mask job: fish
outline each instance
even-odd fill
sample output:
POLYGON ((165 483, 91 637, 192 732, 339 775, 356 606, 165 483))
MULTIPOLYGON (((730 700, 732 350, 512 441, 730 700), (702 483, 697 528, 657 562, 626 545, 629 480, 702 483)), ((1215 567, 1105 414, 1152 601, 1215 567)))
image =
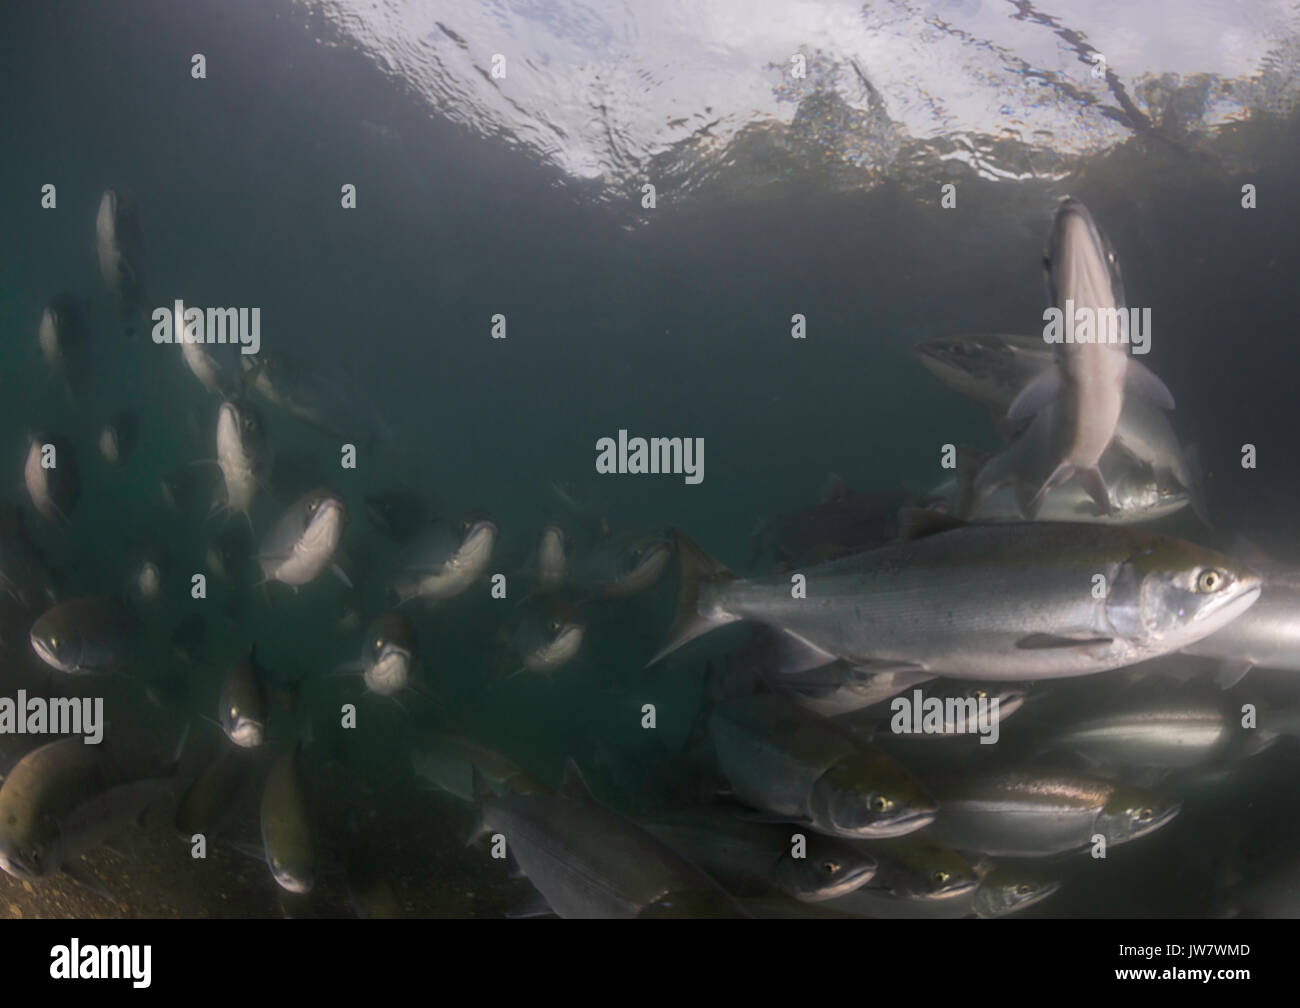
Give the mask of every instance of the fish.
POLYGON ((74 397, 79 397, 85 389, 89 375, 89 362, 88 358, 89 334, 82 302, 70 294, 59 294, 44 308, 38 328, 38 342, 43 358, 54 376, 63 382, 74 397))
POLYGON ((391 696, 405 689, 410 685, 416 650, 415 631, 410 619, 404 613, 390 612, 377 617, 367 629, 361 662, 364 682, 370 691, 382 696, 391 696))
POLYGON ((494 797, 484 785, 475 788, 481 811, 472 839, 500 832, 519 870, 530 880, 551 912, 562 918, 614 919, 688 917, 745 917, 745 912, 717 883, 636 824, 594 800, 575 764, 566 764, 564 785, 556 795, 523 795, 510 792, 494 797))
POLYGON ((33 650, 50 667, 70 675, 108 674, 120 670, 132 656, 140 626, 134 611, 116 596, 93 596, 73 599, 54 605, 39 616, 31 628, 30 639, 33 650))
POLYGON ((549 674, 572 661, 581 648, 585 633, 585 624, 576 608, 563 597, 549 594, 532 597, 525 602, 517 619, 513 637, 515 650, 522 664, 521 671, 549 674))
MULTIPOLYGON (((873 895, 884 895, 900 901, 927 902, 956 900, 975 892, 980 881, 977 870, 956 851, 935 839, 930 831, 924 830, 893 838, 862 841, 859 845, 877 861, 877 871, 869 883, 873 895)), ((847 901, 837 901, 833 906, 852 907, 847 901)))
POLYGON ((0 868, 23 882, 36 882, 64 872, 96 889, 101 888, 78 858, 125 831, 146 824, 148 813, 174 800, 174 765, 161 774, 140 776, 118 766, 116 751, 107 746, 86 744, 79 735, 46 743, 22 757, 0 786, 0 868))
POLYGON ((413 491, 402 489, 394 489, 366 496, 364 500, 365 513, 372 526, 394 542, 401 544, 407 543, 433 520, 432 509, 424 497, 413 491))
POLYGON ((960 516, 979 521, 999 520, 1019 521, 1030 516, 1039 521, 1097 522, 1127 524, 1156 520, 1172 515, 1194 500, 1194 494, 1167 470, 1160 472, 1125 451, 1118 440, 1105 450, 1096 465, 1109 493, 1110 507, 1101 509, 1092 495, 1078 481, 1065 481, 1042 495, 1035 506, 1031 497, 1050 475, 1057 458, 1053 437, 1060 426, 1061 402, 1054 402, 1045 407, 1011 445, 980 467, 969 491, 969 501, 958 508, 960 516), (1008 486, 1011 494, 997 493, 1008 486))
POLYGON ((149 538, 133 549, 124 586, 125 595, 136 605, 151 605, 159 600, 170 565, 168 551, 159 543, 149 538))
POLYGON ((258 558, 265 582, 277 581, 296 588, 311 582, 327 567, 331 565, 347 522, 347 505, 334 491, 322 488, 307 494, 291 506, 262 542, 258 558))
POLYGON ((332 438, 351 441, 363 446, 373 444, 387 429, 382 419, 370 404, 361 398, 354 377, 346 371, 329 367, 320 360, 309 362, 283 351, 262 350, 256 354, 240 354, 241 382, 246 395, 255 395, 284 413, 332 438))
POLYGON ((538 547, 537 564, 538 580, 544 590, 553 590, 562 586, 566 577, 568 562, 568 543, 566 534, 561 526, 549 523, 543 530, 538 547))
POLYGON ((1147 835, 1171 822, 1182 806, 1177 799, 1083 775, 1043 770, 1005 770, 964 777, 938 776, 931 784, 941 808, 931 830, 936 839, 963 851, 974 851, 996 857, 1048 857, 1091 848, 1095 834, 1103 835, 1109 848, 1147 835))
POLYGON ((635 530, 610 535, 600 540, 574 564, 573 581, 576 587, 599 599, 619 599, 631 597, 649 589, 663 576, 673 555, 673 542, 671 536, 662 530, 640 531, 635 530))
POLYGON ((390 602, 399 605, 418 598, 430 601, 442 601, 459 595, 486 573, 498 535, 498 528, 490 519, 466 516, 456 519, 436 522, 424 533, 412 540, 398 559, 390 584, 390 602))
MULTIPOLYGON (((891 704, 888 713, 878 710, 853 712, 836 717, 834 722, 839 726, 867 738, 890 735, 910 739, 948 738, 975 733, 977 723, 997 727, 1023 707, 1027 693, 1026 684, 1006 682, 973 682, 955 679, 939 679, 925 682, 908 691, 907 699, 911 707, 925 711, 934 709, 937 713, 932 722, 927 718, 923 732, 894 732, 893 725, 896 715, 891 704), (982 705, 984 713, 977 715, 982 705)), ((909 711, 904 718, 906 724, 911 725, 913 716, 909 711)))
POLYGON ((871 494, 854 493, 839 477, 832 477, 818 504, 813 507, 780 515, 759 527, 754 533, 750 565, 755 568, 762 557, 772 555, 783 570, 808 563, 817 563, 884 545, 897 536, 897 515, 902 508, 920 503, 913 494, 902 491, 871 494))
POLYGON ((1259 601, 1237 619, 1211 634, 1185 646, 1182 653, 1216 660, 1221 664, 1217 680, 1222 687, 1236 684, 1253 666, 1288 671, 1300 671, 1300 569, 1273 566, 1265 569, 1259 601))
POLYGON ((836 838, 801 832, 789 826, 746 821, 725 808, 706 807, 688 810, 641 823, 646 830, 733 892, 755 879, 801 902, 819 902, 845 895, 868 883, 876 871, 876 860, 861 849, 836 838))
POLYGON ((1177 651, 1230 623, 1253 605, 1260 593, 1260 575, 1223 555, 1188 543, 1126 526, 1038 523, 969 525, 929 513, 909 516, 907 541, 804 570, 808 598, 797 598, 786 575, 741 580, 677 531, 682 572, 676 621, 651 665, 689 641, 727 623, 750 619, 788 633, 826 661, 841 659, 856 665, 885 664, 938 675, 996 681, 1022 681, 1090 674, 1177 651), (1104 595, 1094 599, 1098 576, 1104 579, 1104 595))
POLYGON ((317 882, 319 871, 319 853, 308 805, 307 789, 300 746, 295 747, 278 758, 269 772, 263 790, 260 811, 260 824, 265 859, 277 884, 288 892, 302 894, 312 892, 317 882))
POLYGON ((922 365, 947 386, 988 410, 995 418, 1001 420, 1018 393, 1054 363, 1053 347, 1040 335, 1000 334, 965 335, 927 341, 913 346, 912 351, 922 365))
POLYGON ((1026 909, 1051 897, 1062 887, 1058 879, 1046 877, 1016 865, 1004 863, 986 862, 976 866, 982 879, 972 901, 972 912, 977 918, 986 919, 998 918, 1026 909))
POLYGON ((223 679, 219 700, 219 724, 230 741, 240 748, 256 748, 266 741, 271 705, 271 701, 266 682, 266 674, 257 661, 254 645, 247 655, 230 668, 223 679))
POLYGON ((822 833, 837 837, 862 838, 898 836, 924 828, 935 818, 936 806, 919 782, 892 759, 829 722, 775 695, 728 699, 716 705, 709 717, 709 731, 721 768, 739 800, 785 821, 803 823, 822 833))
POLYGON ((97 444, 102 458, 112 466, 123 466, 132 454, 136 442, 138 423, 137 415, 134 409, 126 408, 115 412, 101 429, 97 444))
POLYGON ((96 217, 96 250, 101 276, 108 289, 117 300, 123 317, 130 315, 140 306, 144 299, 143 258, 143 239, 138 210, 134 200, 112 188, 107 188, 102 195, 96 217))
POLYGON ((210 344, 199 338, 199 332, 187 332, 184 316, 186 311, 185 303, 177 298, 173 311, 173 330, 175 342, 179 345, 182 359, 189 370, 208 392, 223 399, 235 397, 240 389, 232 356, 235 352, 232 344, 210 344), (217 345, 224 348, 220 355, 214 349, 217 345))
POLYGON ((251 403, 241 399, 226 399, 219 408, 216 435, 217 462, 225 487, 224 508, 243 515, 251 526, 251 506, 258 489, 266 484, 272 462, 272 455, 267 428, 259 413, 251 403))
MULTIPOLYGON (((1158 378, 1124 350, 1122 343, 1108 341, 1097 332, 1091 342, 1062 341, 1056 344, 1056 364, 1029 383, 1008 408, 1007 419, 1013 422, 1030 418, 1058 399, 1050 434, 1056 464, 1027 503, 1027 516, 1034 516, 1046 492, 1073 476, 1078 478, 1103 514, 1113 507, 1098 463, 1114 436, 1128 386, 1170 410, 1174 405, 1173 397, 1158 378)), ((1045 263, 1050 304, 1066 314, 1085 309, 1102 318, 1126 307, 1117 257, 1084 204, 1076 199, 1065 199, 1056 210, 1045 263)))
POLYGON ((427 736, 410 751, 410 759, 413 771, 421 779, 436 788, 467 802, 474 802, 473 777, 475 772, 498 794, 509 792, 526 795, 550 795, 554 790, 503 753, 464 735, 438 731, 427 736))
POLYGON ((242 748, 232 748, 224 744, 217 755, 207 762, 182 793, 177 805, 174 823, 178 833, 187 838, 200 834, 209 835, 229 816, 241 792, 252 784, 262 763, 255 752, 242 748))
POLYGON ((79 471, 73 446, 65 437, 51 431, 34 434, 29 441, 24 470, 25 485, 31 502, 42 518, 52 523, 68 524, 70 514, 79 500, 81 491, 79 471))

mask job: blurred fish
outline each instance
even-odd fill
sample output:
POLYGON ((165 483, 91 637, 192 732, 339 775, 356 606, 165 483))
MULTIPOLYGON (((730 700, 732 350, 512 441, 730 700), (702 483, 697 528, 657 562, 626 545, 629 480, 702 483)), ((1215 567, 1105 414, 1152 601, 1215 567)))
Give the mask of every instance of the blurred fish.
POLYGON ((102 195, 96 219, 96 248, 101 275, 108 289, 118 301, 122 316, 128 316, 139 307, 143 299, 143 237, 135 201, 109 187, 102 195))
POLYGON ((989 410, 1000 421, 1018 393, 1054 362, 1053 348, 1039 335, 981 334, 938 339, 915 345, 913 351, 921 363, 944 384, 989 410))
POLYGON ((277 884, 289 892, 301 894, 311 892, 317 881, 319 857, 309 809, 300 748, 296 747, 278 758, 268 774, 263 791, 261 806, 261 830, 265 859, 277 884))
POLYGON ((116 596, 92 596, 59 603, 48 609, 35 621, 29 634, 34 652, 49 666, 71 675, 85 675, 109 673, 121 669, 131 655, 140 629, 139 622, 132 610, 116 596))
POLYGON ((840 840, 811 833, 801 834, 794 827, 745 821, 725 808, 706 807, 658 817, 642 824, 646 830, 734 892, 756 879, 803 902, 818 902, 844 895, 864 885, 873 877, 877 864, 869 854, 840 840), (796 857, 794 835, 803 837, 796 857))
POLYGON ((781 515, 762 525, 754 533, 751 567, 756 566, 762 557, 772 556, 783 569, 810 563, 818 563, 885 545, 896 536, 899 509, 920 503, 913 495, 903 492, 861 494, 852 492, 839 477, 832 477, 819 503, 811 508, 781 515))
POLYGON ((714 708, 708 723, 719 763, 738 798, 755 807, 789 822, 805 823, 820 832, 835 836, 861 838, 898 836, 923 828, 933 820, 937 806, 916 780, 890 758, 835 727, 832 722, 804 710, 779 697, 769 695, 723 701, 714 708))
POLYGON ((427 531, 410 542, 396 562, 396 569, 390 583, 392 603, 401 604, 417 598, 433 601, 449 599, 461 593, 486 573, 498 535, 497 526, 489 519, 467 516, 462 518, 435 522, 427 531))
POLYGON ((646 590, 655 584, 667 568, 674 548, 671 535, 661 530, 625 532, 605 537, 580 558, 573 571, 574 583, 601 599, 626 598, 646 590))
POLYGON ((974 896, 971 909, 976 917, 987 919, 1002 917, 1028 908, 1050 897, 1061 888, 1060 881, 1034 872, 1021 866, 1002 863, 987 862, 976 867, 982 878, 974 896))
POLYGON ((124 587, 125 596, 137 605, 149 605, 158 601, 162 592, 170 568, 169 553, 157 540, 148 539, 134 548, 128 564, 124 587))
POLYGON ((382 696, 391 696, 409 687, 416 658, 416 646, 415 631, 410 619, 404 614, 390 611, 373 620, 366 633, 361 662, 365 685, 370 691, 382 696))
POLYGON ((332 368, 319 359, 308 362, 282 351, 263 350, 256 354, 240 354, 243 388, 290 416, 330 436, 364 446, 371 443, 385 432, 385 426, 372 405, 361 398, 354 376, 344 371, 332 368))
POLYGON ((511 857, 540 893, 550 911, 563 918, 745 917, 744 912, 717 884, 640 827, 594 801, 574 763, 566 765, 564 788, 555 796, 507 794, 497 796, 476 787, 482 810, 474 838, 498 832, 504 835, 511 857))
POLYGON ((219 723, 226 736, 237 746, 244 748, 256 748, 265 742, 271 707, 265 672, 257 662, 254 645, 247 655, 230 668, 223 679, 219 702, 219 723))
POLYGON ((197 834, 210 835, 231 813, 241 792, 251 785, 262 765, 257 755, 241 748, 231 748, 223 743, 217 755, 206 763, 182 794, 177 806, 175 824, 179 833, 187 838, 197 834))
POLYGON ((72 395, 77 398, 84 392, 89 376, 88 346, 89 336, 81 301, 72 295, 62 294, 52 299, 43 311, 38 330, 38 342, 42 355, 54 376, 65 384, 72 395))
POLYGON ((958 849, 1005 857, 1046 857, 1090 848, 1095 834, 1102 834, 1110 847, 1147 835, 1170 822, 1180 810, 1180 801, 1083 775, 1042 771, 999 771, 961 779, 938 778, 931 783, 940 804, 940 812, 931 830, 936 838, 958 849))
MULTIPOLYGON (((1049 436, 1056 461, 1049 474, 1027 502, 1026 516, 1033 518, 1046 492, 1075 475, 1103 513, 1110 511, 1112 506, 1098 462, 1113 439, 1123 406, 1126 384, 1165 408, 1173 408, 1173 398, 1160 380, 1129 354, 1122 344, 1106 340, 1101 332, 1094 332, 1092 341, 1065 340, 1056 344, 1056 366, 1043 372, 1019 393, 1006 414, 1013 422, 1034 416, 1055 400, 1061 405, 1053 412, 1049 436)), ((1057 208, 1045 262, 1050 303, 1073 320, 1080 309, 1093 313, 1100 329, 1102 318, 1126 307, 1117 258, 1086 207, 1077 199, 1066 199, 1057 208)))
MULTIPOLYGON (((263 540, 258 558, 266 582, 278 581, 296 588, 312 581, 332 562, 347 519, 347 507, 341 498, 328 489, 319 489, 308 494, 293 505, 263 540)), ((347 583, 347 577, 335 566, 336 573, 347 583)))
POLYGON ((413 770, 421 778, 433 786, 467 802, 474 801, 473 778, 475 771, 498 794, 509 792, 527 795, 546 795, 552 793, 552 789, 502 753, 463 735, 438 732, 425 737, 411 752, 410 758, 413 770))
POLYGON ((407 543, 433 520, 432 509, 424 498, 416 492, 403 489, 395 489, 369 495, 365 499, 365 513, 373 527, 393 541, 402 544, 407 543))
POLYGON ((550 523, 544 528, 538 545, 537 566, 538 578, 543 589, 556 589, 563 585, 566 578, 568 561, 568 540, 562 527, 550 523))
POLYGON ((264 486, 272 463, 268 432, 257 410, 246 400, 225 400, 219 408, 216 435, 217 462, 225 485, 225 508, 243 515, 251 527, 251 505, 259 487, 264 486))
POLYGON ((128 460, 135 446, 138 422, 135 410, 128 408, 116 411, 100 431, 98 442, 99 451, 104 460, 114 466, 121 466, 128 460))
POLYGON ((530 598, 523 603, 514 629, 513 642, 515 652, 522 664, 522 671, 548 674, 572 661, 581 648, 585 632, 585 625, 578 611, 563 597, 556 595, 541 595, 530 598))
POLYGON ((1047 405, 1009 447, 980 467, 969 490, 958 497, 968 496, 970 501, 958 510, 976 520, 1019 521, 1032 513, 1036 521, 1074 521, 1125 524, 1156 520, 1175 513, 1192 501, 1194 495, 1167 472, 1163 476, 1144 462, 1134 460, 1117 441, 1104 451, 1096 465, 1108 489, 1111 506, 1104 511, 1078 481, 1063 481, 1044 493, 1035 509, 1031 498, 1050 476, 1058 455, 1053 439, 1059 427, 1058 415, 1063 406, 1058 402, 1047 405))
POLYGON ((922 672, 979 679, 1026 681, 1099 672, 1181 649, 1231 622, 1254 603, 1260 591, 1260 576, 1224 556, 1181 541, 1124 527, 1040 523, 967 526, 927 513, 909 519, 912 540, 805 570, 810 599, 795 598, 786 576, 740 580, 678 532, 683 571, 677 619, 655 661, 689 641, 726 623, 748 618, 787 632, 828 661, 839 657, 854 664, 883 663, 922 672), (1106 598, 1093 598, 1094 575, 1105 575, 1106 598), (924 535, 930 527, 949 529, 924 535))
POLYGON ((67 439, 55 433, 36 433, 29 441, 24 470, 25 485, 33 505, 46 521, 68 523, 69 517, 80 497, 80 481, 76 458, 72 445, 67 439))
POLYGON ((174 799, 174 768, 155 776, 137 776, 118 768, 114 761, 117 752, 106 746, 87 745, 79 735, 44 744, 21 759, 0 785, 0 867, 20 881, 35 882, 63 871, 99 892, 103 889, 85 866, 78 863, 79 857, 140 823, 147 812, 174 799))

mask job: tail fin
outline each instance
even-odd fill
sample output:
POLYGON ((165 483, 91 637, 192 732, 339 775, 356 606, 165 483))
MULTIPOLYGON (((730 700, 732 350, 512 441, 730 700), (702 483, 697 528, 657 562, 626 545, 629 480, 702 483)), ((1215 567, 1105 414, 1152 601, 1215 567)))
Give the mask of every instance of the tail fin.
POLYGON ((663 645, 647 664, 652 665, 695 638, 705 634, 726 622, 731 622, 735 617, 721 619, 700 614, 698 607, 702 585, 732 580, 736 577, 729 569, 706 553, 678 529, 673 529, 681 566, 681 579, 676 618, 663 645))

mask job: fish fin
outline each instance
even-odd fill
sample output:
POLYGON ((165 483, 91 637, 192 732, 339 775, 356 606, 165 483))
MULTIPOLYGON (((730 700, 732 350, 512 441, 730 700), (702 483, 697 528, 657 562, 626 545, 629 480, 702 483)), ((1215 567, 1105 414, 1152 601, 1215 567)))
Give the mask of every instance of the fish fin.
POLYGON ((1166 410, 1175 410, 1175 401, 1167 386, 1153 371, 1130 355, 1125 376, 1126 394, 1137 394, 1166 410))
POLYGON ((595 801, 582 773, 575 761, 570 757, 566 761, 563 781, 559 792, 561 796, 576 800, 595 801))
MULTIPOLYGON (((1028 520, 1033 520, 1041 508, 1044 498, 1049 491, 1069 479, 1076 471, 1072 462, 1062 460, 1029 500, 1027 506, 1022 505, 1022 513, 1028 520)), ((1110 511, 1108 506, 1105 511, 1110 511)))
POLYGON ((732 580, 736 577, 729 569, 703 551, 678 528, 674 531, 681 567, 681 579, 676 618, 662 647, 647 663, 647 667, 653 665, 672 652, 694 639, 707 633, 731 619, 710 618, 699 614, 698 607, 700 589, 703 584, 732 580))
POLYGON ((1022 650, 1044 650, 1074 648, 1080 648, 1097 645, 1108 645, 1113 643, 1113 638, 1105 637, 1083 638, 1074 638, 1058 635, 1039 633, 1029 635, 1016 641, 1015 647, 1022 650))
POLYGON ((920 508, 902 508, 898 513, 899 538, 908 541, 964 527, 970 523, 951 514, 937 510, 920 508))
MULTIPOLYGON (((507 919, 527 919, 544 917, 556 915, 540 892, 535 890, 506 913, 507 919)), ((521 875, 511 875, 512 878, 525 877, 521 875)))
POLYGON ((346 587, 350 589, 354 587, 353 583, 349 579, 341 567, 336 562, 330 566, 332 571, 346 587))
POLYGON ((67 863, 62 866, 62 872, 80 886, 110 902, 116 902, 114 896, 84 862, 79 859, 67 863))
POLYGON ((1201 465, 1198 446, 1194 443, 1188 445, 1184 451, 1184 462, 1191 486, 1186 487, 1191 497, 1190 503, 1195 514, 1207 528, 1213 528, 1212 522, 1209 517, 1205 497, 1204 472, 1201 465))
POLYGON ((1253 667, 1253 663, 1247 660, 1229 660, 1221 663, 1218 668, 1214 677, 1214 682, 1222 689, 1226 690, 1238 684, 1253 667))
POLYGON ((1041 372, 1019 392, 1008 408, 1005 418, 1013 422, 1030 418, 1036 415, 1058 398, 1062 389, 1062 380, 1059 368, 1054 365, 1041 372))
POLYGON ((1105 515, 1112 513, 1113 506, 1103 477, 1099 469, 1095 467, 1089 468, 1075 468, 1075 474, 1080 483, 1100 509, 1100 514, 1105 515))

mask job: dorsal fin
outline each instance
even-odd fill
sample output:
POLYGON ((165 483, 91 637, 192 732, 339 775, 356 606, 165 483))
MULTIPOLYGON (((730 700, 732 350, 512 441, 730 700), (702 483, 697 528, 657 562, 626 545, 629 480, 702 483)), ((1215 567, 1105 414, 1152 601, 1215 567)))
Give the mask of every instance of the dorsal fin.
POLYGON ((923 508, 904 508, 899 510, 899 537, 904 540, 915 540, 931 535, 966 527, 969 523, 946 512, 923 508))
POLYGON ((568 798, 578 800, 595 801, 576 762, 570 757, 566 762, 563 781, 560 791, 561 795, 568 798))

